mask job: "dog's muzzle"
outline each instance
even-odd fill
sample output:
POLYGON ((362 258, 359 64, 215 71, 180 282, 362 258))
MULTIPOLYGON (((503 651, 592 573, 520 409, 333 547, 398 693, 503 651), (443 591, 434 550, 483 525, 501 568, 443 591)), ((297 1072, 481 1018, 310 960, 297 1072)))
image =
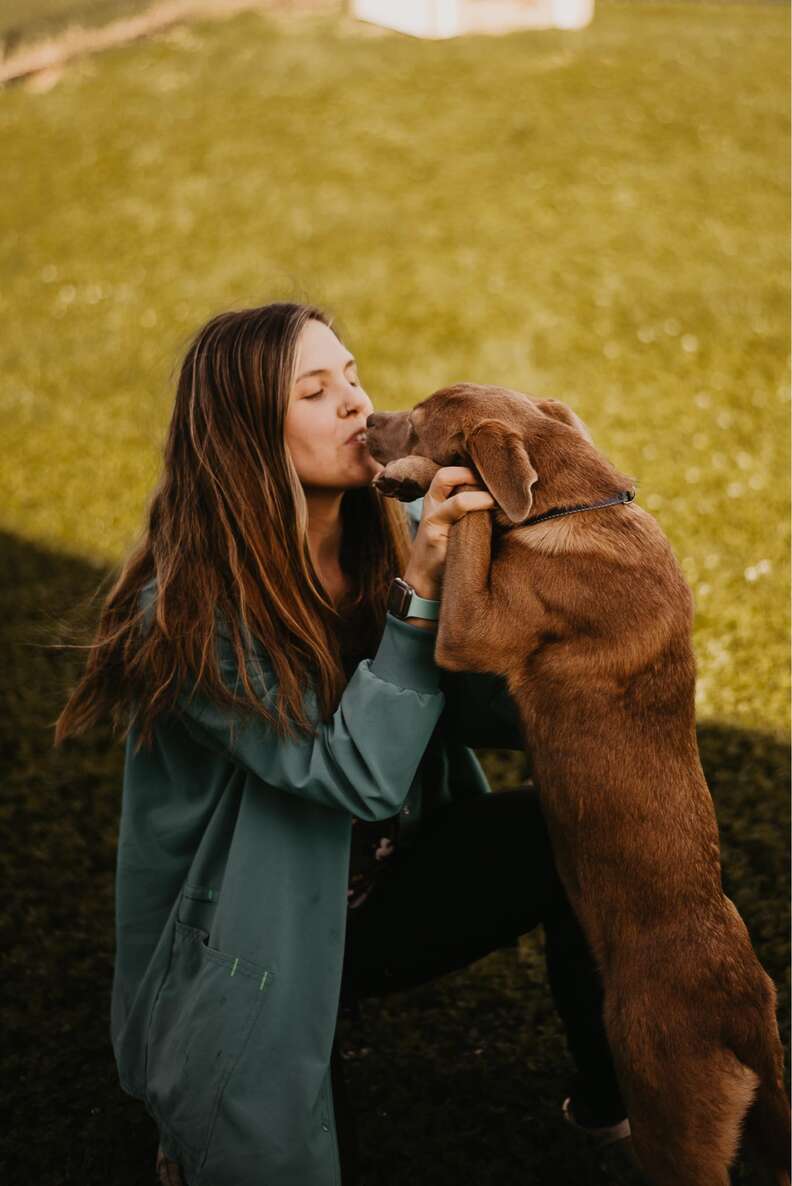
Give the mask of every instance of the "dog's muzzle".
POLYGON ((366 444, 369 452, 374 459, 383 464, 396 460, 409 454, 409 444, 411 436, 411 428, 407 412, 379 412, 370 414, 366 422, 366 444))

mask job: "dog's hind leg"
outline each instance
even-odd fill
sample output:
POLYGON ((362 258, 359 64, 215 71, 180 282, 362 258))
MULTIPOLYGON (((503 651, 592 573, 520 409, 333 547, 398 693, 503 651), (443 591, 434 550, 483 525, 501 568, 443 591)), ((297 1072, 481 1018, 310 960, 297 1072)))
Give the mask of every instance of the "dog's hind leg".
POLYGON ((790 1186, 790 1144, 792 1137, 790 1118, 790 1107, 783 1085, 783 1051, 773 1011, 768 1011, 765 1022, 749 1049, 740 1050, 740 1055, 758 1075, 759 1085, 745 1122, 745 1141, 757 1159, 770 1173, 775 1186, 790 1186))
POLYGON ((754 976, 749 1007, 733 1008, 728 1029, 731 1048, 743 1064, 748 1066, 759 1077, 758 1089, 745 1121, 745 1143, 768 1172, 775 1186, 790 1186, 790 1143, 792 1138, 789 1102, 784 1089, 784 1053, 776 1018, 777 995, 775 985, 751 952, 754 976))
POLYGON ((747 1116, 745 1126, 746 1142, 755 1154, 758 1161, 764 1165, 773 1176, 772 1180, 776 1186, 790 1186, 790 1115, 789 1106, 782 1085, 777 1082, 762 1082, 747 1116))
POLYGON ((756 1090, 758 1078, 750 1069, 742 1065, 731 1052, 723 1049, 688 1059, 682 1054, 651 1086, 643 1076, 636 1082, 628 1072, 624 1082, 634 1148, 641 1166, 653 1186, 730 1186, 729 1168, 737 1153, 743 1120, 756 1090))

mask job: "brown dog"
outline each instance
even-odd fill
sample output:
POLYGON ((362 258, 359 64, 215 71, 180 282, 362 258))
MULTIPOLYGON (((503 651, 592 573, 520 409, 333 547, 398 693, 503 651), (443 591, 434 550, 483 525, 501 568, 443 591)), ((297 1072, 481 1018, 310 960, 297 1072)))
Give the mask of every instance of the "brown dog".
POLYGON ((645 1173, 656 1186, 727 1186, 744 1119, 747 1135, 779 1185, 789 1183, 789 1108, 782 1083, 783 1053, 775 1017, 776 989, 752 950, 749 934, 733 903, 722 891, 717 820, 700 762, 695 725, 695 662, 691 641, 693 600, 670 545, 654 518, 631 501, 633 484, 596 449, 583 424, 565 404, 499 388, 462 384, 435 392, 408 413, 375 413, 367 418, 368 450, 386 467, 374 482, 383 493, 410 500, 425 492, 438 466, 464 464, 476 470, 499 507, 466 515, 450 530, 435 656, 441 668, 503 674, 519 710, 561 877, 597 960, 605 986, 605 1024, 631 1121, 634 1147, 645 1173), (546 516, 546 511, 585 506, 579 513, 546 516))

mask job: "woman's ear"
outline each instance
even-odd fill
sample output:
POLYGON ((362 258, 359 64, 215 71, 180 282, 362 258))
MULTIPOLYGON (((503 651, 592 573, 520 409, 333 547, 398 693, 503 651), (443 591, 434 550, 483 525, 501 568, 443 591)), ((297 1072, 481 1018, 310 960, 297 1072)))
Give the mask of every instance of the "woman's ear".
POLYGON ((484 419, 467 435, 466 448, 485 485, 494 499, 514 523, 520 523, 529 516, 533 504, 532 487, 538 477, 520 435, 503 422, 493 419, 484 419))
POLYGON ((534 401, 536 407, 543 413, 575 429, 593 445, 593 440, 586 425, 574 411, 561 401, 553 399, 540 399, 534 401))

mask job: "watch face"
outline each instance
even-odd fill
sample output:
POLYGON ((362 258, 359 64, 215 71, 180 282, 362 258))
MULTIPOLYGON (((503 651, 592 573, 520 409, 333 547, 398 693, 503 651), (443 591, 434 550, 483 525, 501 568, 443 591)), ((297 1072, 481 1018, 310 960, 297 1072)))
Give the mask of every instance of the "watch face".
POLYGON ((396 616, 402 618, 406 617, 408 608, 412 598, 412 592, 409 586, 398 578, 394 578, 389 591, 387 608, 396 616))

